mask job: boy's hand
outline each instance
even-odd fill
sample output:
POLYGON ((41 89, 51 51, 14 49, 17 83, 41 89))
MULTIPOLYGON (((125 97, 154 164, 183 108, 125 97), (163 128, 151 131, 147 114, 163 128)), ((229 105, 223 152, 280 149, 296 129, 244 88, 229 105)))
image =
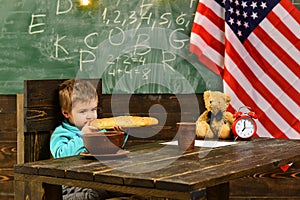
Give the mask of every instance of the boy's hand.
POLYGON ((120 131, 124 132, 123 128, 120 126, 115 126, 114 129, 116 131, 120 131))
POLYGON ((81 131, 85 134, 85 133, 98 132, 99 132, 99 129, 93 126, 90 126, 88 122, 87 124, 85 124, 81 131))

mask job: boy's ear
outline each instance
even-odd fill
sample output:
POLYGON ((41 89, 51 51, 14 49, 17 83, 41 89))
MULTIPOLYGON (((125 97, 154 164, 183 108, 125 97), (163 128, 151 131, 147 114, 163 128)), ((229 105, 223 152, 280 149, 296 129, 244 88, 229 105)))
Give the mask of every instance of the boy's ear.
POLYGON ((64 117, 68 119, 70 117, 70 113, 67 111, 63 109, 61 109, 61 111, 64 117))

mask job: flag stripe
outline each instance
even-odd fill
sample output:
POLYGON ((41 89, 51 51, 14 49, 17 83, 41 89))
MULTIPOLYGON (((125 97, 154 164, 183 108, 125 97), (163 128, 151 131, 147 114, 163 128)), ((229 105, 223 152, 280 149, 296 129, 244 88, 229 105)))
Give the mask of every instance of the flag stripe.
POLYGON ((298 9, 293 10, 289 7, 286 7, 284 3, 281 3, 273 9, 271 13, 269 13, 268 18, 271 22, 272 20, 275 25, 278 20, 279 22, 288 27, 291 32, 291 35, 286 35, 287 38, 291 37, 295 37, 299 39, 299 32, 296 27, 299 27, 299 19, 300 11, 296 10, 298 9), (292 15, 295 13, 294 15, 298 15, 297 17, 292 15), (272 19, 273 15, 276 18, 272 19))
MULTIPOLYGON (((276 70, 280 72, 280 71, 284 69, 288 70, 287 73, 286 73, 282 75, 286 78, 291 78, 294 80, 299 77, 299 72, 298 72, 292 67, 288 67, 287 64, 291 64, 292 66, 296 66, 297 64, 295 60, 295 59, 290 56, 292 54, 287 53, 279 44, 277 41, 273 40, 274 39, 268 35, 270 34, 264 35, 267 33, 259 26, 258 26, 252 35, 249 36, 248 40, 255 45, 255 47, 262 55, 267 56, 266 59, 276 70), (263 50, 263 52, 260 51, 263 50)), ((294 49, 292 45, 288 48, 292 53, 294 49)))
MULTIPOLYGON (((296 104, 300 105, 300 99, 294 97, 299 95, 297 91, 293 86, 298 79, 294 74, 290 73, 288 68, 283 68, 286 66, 280 63, 280 58, 274 56, 270 50, 262 44, 259 45, 255 44, 256 48, 252 43, 252 41, 260 41, 254 34, 249 36, 248 40, 244 41, 244 45, 248 52, 251 56, 256 62, 259 66, 260 69, 262 69, 264 74, 270 76, 271 80, 268 81, 271 82, 270 88, 273 86, 273 90, 286 91, 287 95, 294 99, 296 104), (274 62, 270 63, 271 57, 274 62), (281 67, 277 67, 278 69, 275 68, 278 64, 281 67), (285 73, 279 73, 283 71, 284 69, 285 73), (264 59, 268 57, 268 60, 264 59), (283 78, 282 74, 285 76, 283 78), (275 87, 276 84, 276 89, 275 87)), ((276 44, 272 42, 267 40, 266 44, 276 46, 276 44)), ((293 60, 289 61, 293 63, 293 60)), ((263 84, 267 85, 267 82, 263 84)), ((279 95, 279 92, 276 94, 279 95)), ((264 36, 267 37, 269 36, 264 36)), ((281 47, 276 47, 279 48, 281 47)), ((292 105, 295 106, 297 105, 292 105)))
MULTIPOLYGON (((224 14, 224 8, 219 5, 216 1, 209 0, 205 0, 203 1, 199 0, 198 7, 197 6, 197 11, 203 9, 200 7, 203 7, 207 9, 209 9, 214 12, 217 17, 218 18, 221 20, 217 21, 220 23, 214 23, 217 25, 221 25, 219 26, 224 27, 224 20, 223 20, 225 12, 224 14)), ((216 20, 211 18, 210 17, 211 21, 215 21, 216 20)))
MULTIPOLYGON (((286 33, 285 35, 283 34, 287 32, 292 28, 291 26, 289 30, 288 27, 280 32, 280 29, 278 29, 278 23, 274 26, 273 27, 274 21, 274 19, 271 19, 271 21, 267 20, 262 21, 260 26, 256 28, 260 30, 254 30, 255 34, 261 30, 265 31, 259 35, 265 36, 264 35, 269 38, 272 38, 274 44, 277 43, 276 45, 283 49, 281 49, 276 50, 278 51, 280 50, 287 54, 294 60, 296 60, 300 58, 296 56, 298 56, 299 50, 296 45, 298 40, 300 39, 295 38, 294 42, 292 39, 292 34, 290 38, 286 38, 289 37, 286 33), (270 32, 269 29, 273 29, 270 32)), ((290 64, 293 66, 294 62, 290 64)), ((275 48, 271 49, 275 51, 275 48)))
POLYGON ((211 1, 206 5, 199 3, 197 10, 201 12, 196 12, 195 17, 195 22, 192 28, 190 50, 197 55, 199 60, 202 62, 213 71, 217 74, 222 74, 224 63, 224 57, 223 59, 224 51, 224 35, 221 30, 224 29, 224 25, 223 21, 218 14, 212 14, 210 9, 218 5, 215 1, 211 1), (201 14, 202 13, 210 13, 208 17, 201 14), (212 48, 211 44, 217 44, 212 48), (210 28, 203 29, 203 26, 210 28), (209 41, 210 45, 207 44, 209 41), (202 26, 198 25, 201 24, 202 26))
MULTIPOLYGON (((300 77, 300 71, 293 67, 298 65, 296 60, 299 58, 296 58, 297 51, 292 44, 291 45, 288 41, 284 44, 288 44, 286 45, 280 45, 275 41, 271 38, 270 34, 267 34, 264 29, 262 29, 259 25, 254 32, 257 37, 262 41, 264 42, 264 44, 269 51, 273 52, 271 53, 276 55, 276 59, 279 59, 280 63, 282 62, 282 64, 278 64, 281 66, 285 66, 285 67, 288 71, 285 75, 291 78, 293 77, 293 80, 300 77), (286 46, 290 45, 289 46, 289 47, 286 46)), ((277 60, 273 60, 275 62, 271 63, 272 65, 277 63, 277 60)), ((277 33, 277 40, 281 39, 280 38, 277 33)), ((269 56, 268 59, 270 59, 269 56)))
POLYGON ((219 40, 215 39, 213 35, 212 35, 207 31, 202 26, 195 24, 194 29, 196 29, 195 33, 200 32, 202 33, 202 37, 201 37, 204 42, 212 48, 219 53, 219 56, 224 54, 224 46, 219 40))
MULTIPOLYGON (((287 12, 290 17, 291 15, 291 18, 297 22, 292 24, 291 24, 293 28, 293 24, 294 25, 295 25, 294 27, 299 27, 300 21, 300 16, 299 18, 300 12, 296 7, 291 4, 290 0, 281 0, 280 3, 281 6, 284 7, 284 8, 287 12)), ((298 34, 296 33, 297 34, 295 35, 299 35, 299 31, 298 30, 298 34)), ((289 24, 292 22, 288 21, 289 24)), ((297 32, 297 28, 296 31, 297 32)), ((276 11, 276 8, 275 9, 276 11)))
MULTIPOLYGON (((295 30, 296 29, 291 26, 288 26, 282 22, 278 16, 273 12, 269 12, 271 13, 267 16, 267 18, 273 25, 277 30, 284 35, 287 40, 289 40, 289 43, 294 44, 299 43, 299 38, 294 34, 293 30, 295 30)), ((297 47, 298 49, 300 48, 298 47, 297 47)))
POLYGON ((191 38, 195 39, 194 40, 194 44, 196 48, 197 47, 202 46, 202 54, 203 54, 208 58, 214 61, 216 65, 222 68, 223 68, 224 64, 223 56, 220 56, 220 53, 219 53, 205 42, 203 39, 203 38, 196 34, 191 34, 191 38))
MULTIPOLYGON (((265 20, 261 23, 260 27, 264 29, 264 34, 269 37, 268 35, 274 39, 281 47, 283 52, 287 53, 291 57, 296 61, 297 59, 298 61, 298 65, 296 62, 295 64, 299 66, 299 42, 299 38, 296 37, 291 30, 295 30, 295 27, 298 27, 296 26, 287 26, 280 20, 277 21, 276 16, 271 13, 269 14, 274 17, 270 18, 268 15, 267 18, 269 20, 265 20)), ((294 66, 294 64, 295 63, 291 63, 286 66, 294 66)), ((300 26, 298 25, 299 30, 300 30, 300 26)), ((294 68, 295 70, 295 67, 291 67, 289 68, 294 68)))
MULTIPOLYGON (((223 21, 222 16, 218 15, 208 7, 204 4, 199 3, 201 4, 197 9, 197 13, 195 17, 195 22, 199 24, 201 24, 201 23, 198 18, 196 18, 197 15, 201 15, 201 17, 203 17, 208 18, 211 22, 212 23, 219 27, 219 30, 220 28, 223 33, 224 31, 224 25, 225 27, 224 20, 223 21)), ((211 1, 211 3, 215 2, 216 1, 211 1)), ((214 6, 213 4, 212 6, 214 6)))
POLYGON ((218 65, 214 62, 213 61, 211 58, 206 56, 199 47, 194 44, 191 43, 190 46, 190 51, 194 53, 198 56, 198 60, 200 61, 213 71, 215 73, 220 75, 221 73, 222 75, 223 68, 218 65))

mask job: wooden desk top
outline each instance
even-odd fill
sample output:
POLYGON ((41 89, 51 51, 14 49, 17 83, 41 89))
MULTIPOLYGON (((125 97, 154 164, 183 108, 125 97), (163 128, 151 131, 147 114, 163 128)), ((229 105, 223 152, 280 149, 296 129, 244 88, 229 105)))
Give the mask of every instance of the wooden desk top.
POLYGON ((196 147, 194 151, 183 154, 177 150, 177 146, 167 145, 167 146, 156 143, 136 146, 130 148, 130 154, 126 157, 113 160, 100 160, 79 156, 47 160, 29 163, 21 164, 15 166, 15 173, 69 179, 73 179, 94 182, 106 183, 116 185, 135 187, 152 188, 166 190, 187 192, 228 182, 228 181, 255 173, 269 170, 294 161, 300 160, 300 142, 294 140, 272 139, 254 139, 251 141, 240 141, 236 144, 228 146, 215 148, 200 148, 196 147))

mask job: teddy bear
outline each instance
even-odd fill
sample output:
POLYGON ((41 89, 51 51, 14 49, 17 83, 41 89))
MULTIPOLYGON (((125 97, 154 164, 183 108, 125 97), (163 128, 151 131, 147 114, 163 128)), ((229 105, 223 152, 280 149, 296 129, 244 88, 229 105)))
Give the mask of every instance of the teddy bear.
POLYGON ((232 113, 226 111, 230 103, 231 99, 230 95, 217 91, 205 91, 203 95, 204 102, 206 110, 200 115, 196 122, 196 132, 197 138, 201 138, 216 139, 218 138, 223 139, 228 139, 232 137, 231 131, 232 123, 234 119, 232 113))

